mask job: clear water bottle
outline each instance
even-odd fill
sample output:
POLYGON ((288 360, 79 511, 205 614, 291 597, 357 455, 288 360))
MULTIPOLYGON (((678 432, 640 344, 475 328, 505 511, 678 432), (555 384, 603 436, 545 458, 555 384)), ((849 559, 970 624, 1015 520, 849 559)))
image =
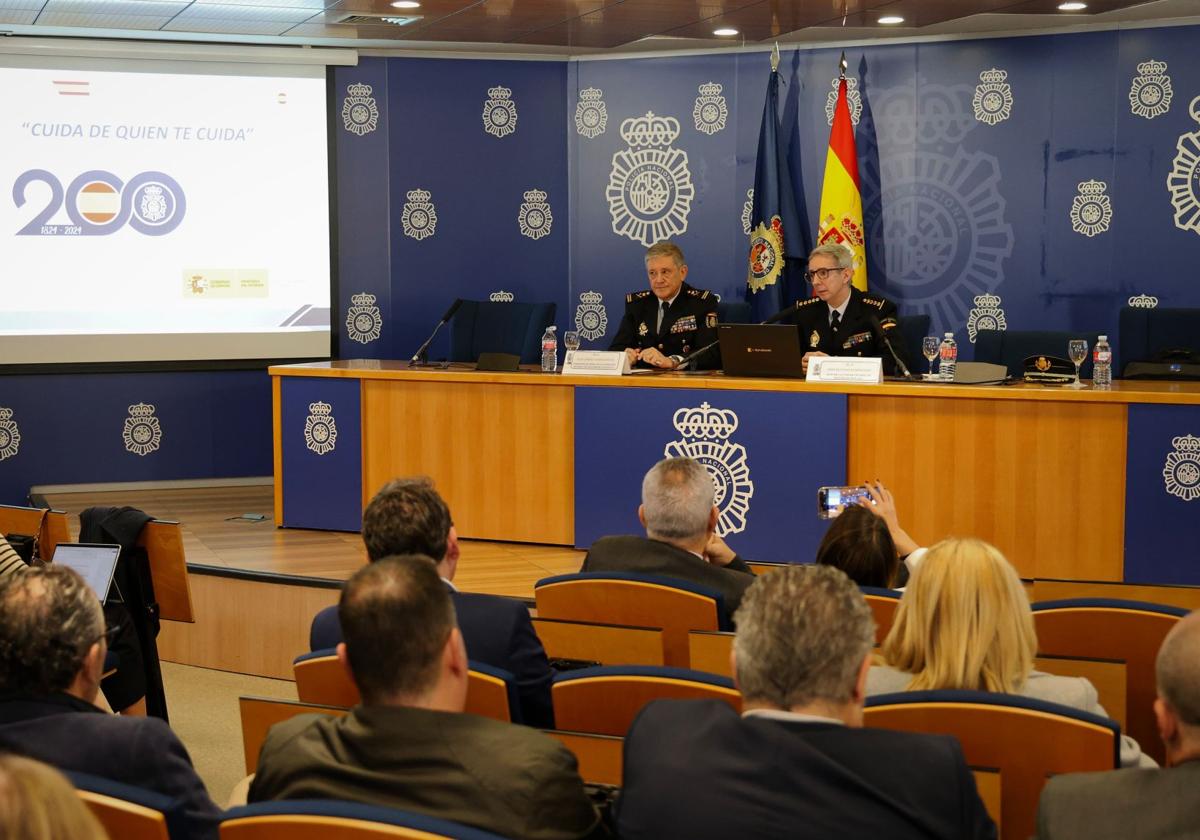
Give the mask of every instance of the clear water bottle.
POLYGON ((953 332, 946 332, 939 348, 939 378, 943 381, 953 381, 958 351, 953 332))
POLYGON ((543 372, 554 372, 557 368, 557 349, 556 326, 552 325, 547 328, 542 337, 541 342, 542 351, 541 360, 541 368, 543 372))
POLYGON ((1112 383, 1112 349, 1105 335, 1100 335, 1093 351, 1093 388, 1110 388, 1112 383))

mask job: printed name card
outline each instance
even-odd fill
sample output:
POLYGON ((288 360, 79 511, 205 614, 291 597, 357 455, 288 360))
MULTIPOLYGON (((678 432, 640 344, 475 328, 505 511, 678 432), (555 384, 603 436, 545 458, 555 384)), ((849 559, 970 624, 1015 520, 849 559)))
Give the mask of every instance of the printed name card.
POLYGON ((562 370, 562 374, 619 376, 630 372, 628 357, 624 351, 592 351, 576 350, 566 352, 562 370))
POLYGON ((806 381, 811 382, 855 384, 877 384, 883 382, 882 359, 875 357, 871 358, 859 357, 829 357, 818 356, 809 358, 806 381))

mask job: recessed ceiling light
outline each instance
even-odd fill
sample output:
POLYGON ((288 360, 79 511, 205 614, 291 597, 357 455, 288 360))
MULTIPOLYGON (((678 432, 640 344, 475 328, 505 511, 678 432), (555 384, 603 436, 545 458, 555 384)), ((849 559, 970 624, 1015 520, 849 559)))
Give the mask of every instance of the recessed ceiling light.
POLYGON ((904 18, 897 15, 882 16, 878 19, 878 23, 884 25, 894 25, 904 23, 904 18))
POLYGON ((415 0, 396 0, 390 4, 393 8, 404 9, 414 9, 420 7, 420 3, 415 0))
POLYGON ((1060 11, 1064 11, 1068 12, 1073 11, 1080 11, 1087 8, 1087 4, 1083 2, 1063 2, 1056 7, 1060 11))
POLYGON ((720 28, 713 31, 713 34, 717 36, 724 37, 735 36, 739 34, 737 29, 725 27, 727 28, 720 28))

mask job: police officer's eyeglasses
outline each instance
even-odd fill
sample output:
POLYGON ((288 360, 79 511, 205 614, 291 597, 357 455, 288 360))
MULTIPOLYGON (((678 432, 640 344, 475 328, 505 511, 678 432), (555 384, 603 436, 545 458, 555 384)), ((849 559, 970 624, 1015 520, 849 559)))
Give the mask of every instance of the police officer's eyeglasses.
POLYGON ((834 267, 832 268, 820 268, 813 270, 806 271, 804 275, 805 279, 811 283, 815 278, 825 282, 831 275, 847 270, 842 268, 834 267))

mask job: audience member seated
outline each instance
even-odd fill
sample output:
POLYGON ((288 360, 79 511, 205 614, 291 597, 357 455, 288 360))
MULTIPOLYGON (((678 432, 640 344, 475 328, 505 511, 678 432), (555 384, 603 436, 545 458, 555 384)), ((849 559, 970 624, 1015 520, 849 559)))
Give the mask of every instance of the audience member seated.
POLYGON ((927 550, 916 543, 900 525, 893 496, 879 481, 864 483, 870 498, 842 511, 830 526, 817 550, 816 563, 838 567, 860 586, 902 589, 927 550))
POLYGON ((1167 768, 1134 768, 1098 773, 1063 774, 1050 779, 1042 794, 1039 811, 1038 839, 1047 840, 1062 838, 1088 838, 1092 840, 1122 840, 1133 837, 1149 840, 1200 836, 1200 799, 1196 794, 1200 787, 1200 612, 1192 612, 1169 632, 1160 649, 1156 664, 1157 697, 1154 706, 1159 732, 1166 748, 1167 768))
MULTIPOLYGON (((1033 670, 1037 641, 1029 601, 1016 571, 996 548, 978 539, 951 538, 938 543, 927 551, 900 601, 893 625, 883 644, 881 653, 888 665, 872 667, 867 684, 868 695, 911 690, 961 689, 1016 694, 1064 705, 1107 717, 1092 683, 1084 678, 1053 675, 1033 670)), ((1132 738, 1122 736, 1121 766, 1156 766, 1132 738)))
POLYGON ((428 557, 410 555, 378 559, 357 572, 344 586, 338 609, 344 640, 336 652, 364 700, 346 716, 302 715, 274 726, 267 735, 249 793, 250 802, 274 799, 340 799, 403 809, 466 824, 509 837, 559 839, 604 836, 599 816, 586 794, 573 755, 558 742, 533 729, 463 713, 468 683, 468 658, 451 596, 428 557))
POLYGON ((839 570, 826 566, 797 564, 760 577, 746 593, 738 613, 732 663, 744 706, 740 716, 722 701, 656 701, 646 706, 629 729, 624 752, 624 787, 617 816, 621 838, 791 838, 795 837, 992 838, 996 830, 978 795, 958 742, 952 737, 862 729, 866 679, 874 640, 874 620, 857 587, 839 570))
MULTIPOLYGON (((493 595, 457 592, 453 584, 460 553, 458 539, 448 507, 427 478, 398 479, 386 485, 369 503, 363 515, 363 537, 370 561, 393 555, 421 554, 440 559, 437 567, 454 603, 459 625, 471 659, 509 671, 516 677, 522 723, 539 728, 554 728, 551 688, 554 675, 531 621, 527 606, 517 600, 493 595)), ((313 621, 310 636, 311 650, 331 648, 342 641, 336 606, 321 611, 313 621)))
POLYGON ((108 840, 108 835, 81 799, 68 779, 56 770, 40 762, 14 755, 0 755, 0 838, 7 840, 108 840))
POLYGON ((100 603, 83 579, 69 568, 50 565, 0 580, 0 750, 22 754, 65 770, 82 772, 155 791, 181 800, 194 837, 216 838, 219 813, 193 768, 184 746, 162 719, 108 715, 95 706, 108 644, 100 603))
POLYGON ((25 563, 16 552, 4 536, 0 533, 0 579, 7 577, 25 570, 27 567, 25 563))
POLYGON ((677 578, 717 590, 723 595, 726 610, 732 614, 755 577, 746 562, 732 551, 715 532, 719 512, 714 503, 714 484, 707 470, 698 462, 683 457, 661 460, 645 475, 642 486, 642 503, 638 510, 638 518, 646 530, 646 536, 610 536, 599 539, 590 548, 581 568, 581 572, 629 572, 660 575, 677 578))

